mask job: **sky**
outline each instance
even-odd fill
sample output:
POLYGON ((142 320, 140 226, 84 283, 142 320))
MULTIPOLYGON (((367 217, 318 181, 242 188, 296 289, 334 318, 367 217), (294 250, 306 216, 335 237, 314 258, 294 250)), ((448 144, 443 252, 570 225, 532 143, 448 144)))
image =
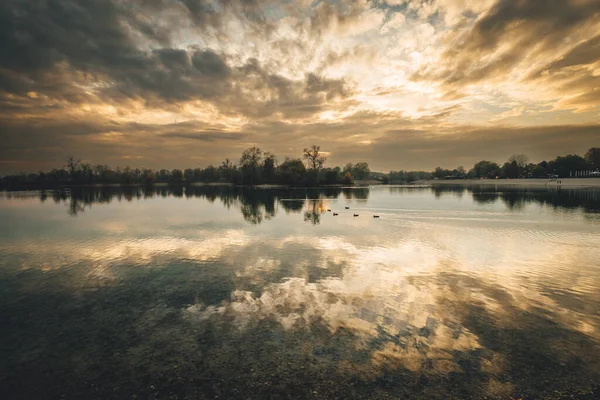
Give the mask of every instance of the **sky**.
POLYGON ((225 157, 237 161, 243 150, 255 145, 280 157, 300 157, 304 148, 316 143, 328 155, 328 166, 365 161, 376 171, 469 167, 482 158, 503 163, 511 154, 526 154, 532 162, 572 153, 583 155, 588 148, 600 146, 600 0, 338 0, 334 1, 216 0, 5 0, 0 8, 0 173, 30 172, 62 167, 69 155, 93 164, 156 168, 182 168, 218 165, 225 157))

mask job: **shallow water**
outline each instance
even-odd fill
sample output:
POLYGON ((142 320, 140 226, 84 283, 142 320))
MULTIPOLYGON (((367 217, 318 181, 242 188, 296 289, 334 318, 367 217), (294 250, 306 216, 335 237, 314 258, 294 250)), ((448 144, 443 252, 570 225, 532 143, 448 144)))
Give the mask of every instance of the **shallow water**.
POLYGON ((227 187, 166 188, 168 187, 0 193, 0 397, 4 399, 78 398, 283 398, 504 398, 598 398, 600 385, 600 192, 589 189, 553 190, 382 187, 326 190, 238 189, 227 187))

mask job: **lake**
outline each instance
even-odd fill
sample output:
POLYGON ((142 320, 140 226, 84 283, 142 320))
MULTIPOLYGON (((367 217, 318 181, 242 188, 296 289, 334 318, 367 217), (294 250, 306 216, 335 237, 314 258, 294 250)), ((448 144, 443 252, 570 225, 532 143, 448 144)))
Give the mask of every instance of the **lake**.
POLYGON ((4 399, 151 399, 370 398, 375 399, 598 398, 600 391, 600 192, 592 189, 498 189, 491 187, 412 188, 383 186, 370 188, 270 189, 199 186, 192 187, 104 188, 0 193, 0 396, 4 399))

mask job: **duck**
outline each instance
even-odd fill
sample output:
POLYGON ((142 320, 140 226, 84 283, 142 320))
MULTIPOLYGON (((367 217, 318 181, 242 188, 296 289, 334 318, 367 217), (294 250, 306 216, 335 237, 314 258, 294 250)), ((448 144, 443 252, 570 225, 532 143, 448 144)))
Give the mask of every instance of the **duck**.
POLYGON ((327 212, 331 212, 331 209, 327 209, 327 212))
POLYGON ((373 218, 380 218, 380 216, 378 215, 373 215, 373 218))
POLYGON ((354 214, 353 213, 354 217, 358 217, 360 215, 358 214, 354 214))
POLYGON ((334 216, 338 216, 339 214, 334 212, 333 215, 334 216))
POLYGON ((346 206, 345 209, 349 209, 351 207, 346 206))

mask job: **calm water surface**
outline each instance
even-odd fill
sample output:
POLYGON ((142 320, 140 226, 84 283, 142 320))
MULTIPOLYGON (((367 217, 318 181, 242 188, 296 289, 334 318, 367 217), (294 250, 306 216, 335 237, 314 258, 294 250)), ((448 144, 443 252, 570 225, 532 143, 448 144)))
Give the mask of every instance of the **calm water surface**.
POLYGON ((371 398, 376 399, 431 398, 558 398, 596 399, 600 394, 600 192, 591 190, 445 189, 387 187, 325 190, 237 189, 226 187, 144 188, 0 193, 0 397, 4 399, 67 399, 300 398, 371 398))

